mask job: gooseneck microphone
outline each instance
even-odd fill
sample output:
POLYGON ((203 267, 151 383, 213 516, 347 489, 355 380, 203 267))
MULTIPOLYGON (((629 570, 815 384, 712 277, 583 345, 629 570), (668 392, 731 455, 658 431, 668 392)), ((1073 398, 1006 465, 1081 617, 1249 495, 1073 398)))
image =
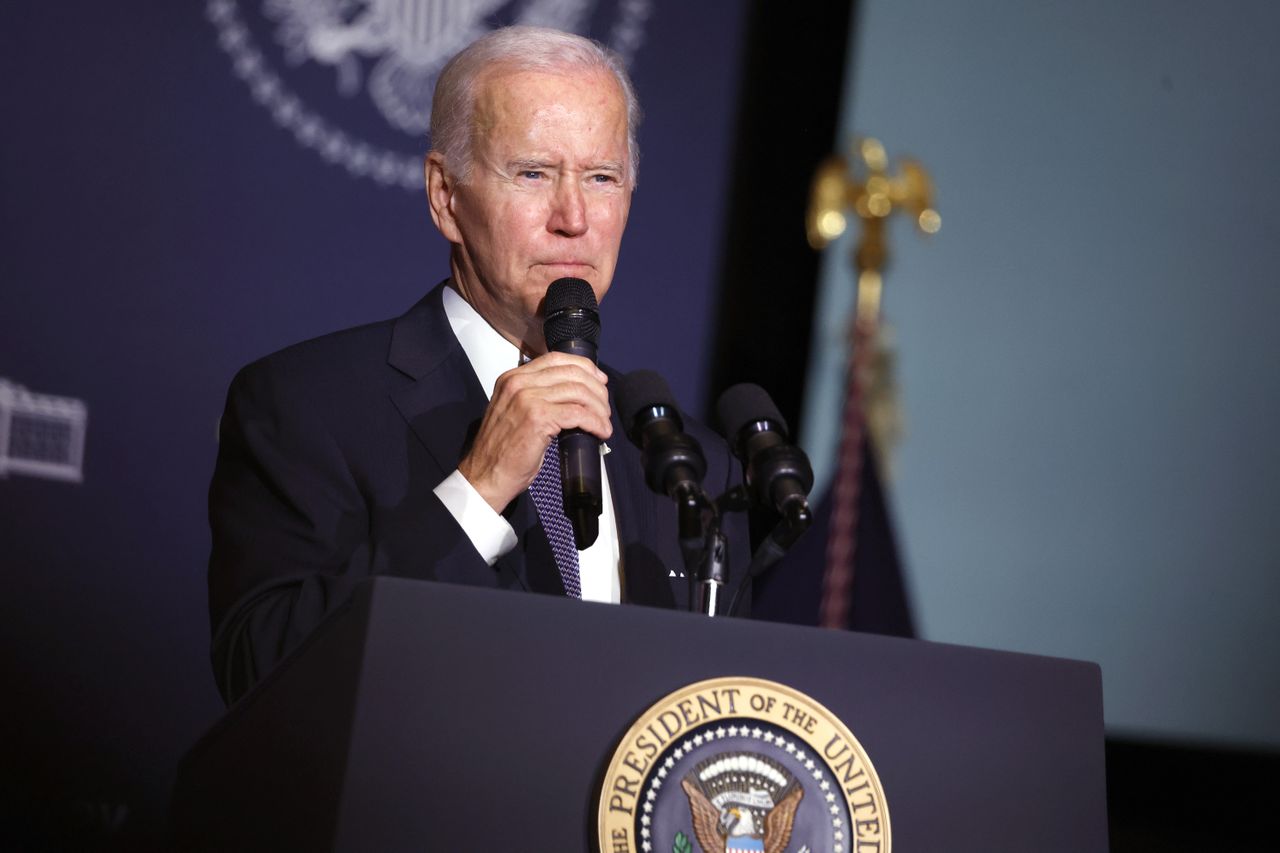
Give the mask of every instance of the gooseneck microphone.
POLYGON ((812 521, 807 495, 813 484, 813 473, 807 457, 802 450, 789 442, 786 423, 767 393, 757 385, 743 382, 728 389, 718 399, 717 410, 722 428, 735 454, 744 462, 746 483, 754 501, 759 505, 776 510, 782 517, 787 527, 797 537, 812 521))
MULTIPOLYGON (((576 428, 562 431, 558 440, 564 511, 572 525, 576 548, 584 550, 597 540, 603 498, 599 438, 576 428)), ((597 300, 590 285, 582 279, 565 277, 552 282, 547 290, 544 303, 544 336, 548 350, 581 356, 596 364, 600 325, 597 300)))
POLYGON ((720 529, 715 505, 704 492, 701 483, 706 473, 707 465, 699 442, 683 432, 683 423, 667 383, 653 371, 639 370, 628 374, 618 386, 616 393, 619 409, 630 438, 641 450, 641 460, 648 486, 657 493, 668 495, 676 502, 679 543, 687 572, 697 581, 696 608, 705 615, 717 615, 720 592, 728 580, 727 541, 720 529))
MULTIPOLYGON (((655 492, 666 495, 682 505, 694 499, 703 499, 701 484, 706 472, 705 458, 698 442, 683 432, 683 423, 669 388, 660 375, 649 370, 636 370, 624 377, 616 392, 619 409, 629 437, 641 450, 641 460, 648 486, 655 492)), ((701 532, 700 528, 691 533, 697 537, 701 532)))

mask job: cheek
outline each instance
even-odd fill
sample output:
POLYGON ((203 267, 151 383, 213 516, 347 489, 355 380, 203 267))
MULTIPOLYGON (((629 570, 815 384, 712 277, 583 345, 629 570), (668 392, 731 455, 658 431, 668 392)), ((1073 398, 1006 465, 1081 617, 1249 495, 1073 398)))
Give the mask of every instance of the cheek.
POLYGON ((515 205, 503 211, 494 221, 496 239, 513 251, 532 252, 541 241, 546 239, 548 216, 537 204, 515 205))
POLYGON ((602 216, 596 227, 596 231, 602 248, 614 255, 618 252, 627 220, 627 212, 625 208, 612 207, 606 215, 602 216))
POLYGON ((616 231, 619 236, 626 225, 629 213, 629 206, 630 196, 626 195, 609 199, 605 215, 609 230, 616 231))
POLYGON ((503 197, 501 193, 494 193, 485 198, 461 202, 460 215, 473 242, 494 247, 508 247, 545 222, 545 215, 540 213, 536 199, 503 197))
POLYGON ((507 217, 491 213, 489 218, 475 224, 471 242, 479 264, 489 267, 495 274, 500 270, 509 271, 519 265, 519 257, 526 251, 518 224, 507 217))

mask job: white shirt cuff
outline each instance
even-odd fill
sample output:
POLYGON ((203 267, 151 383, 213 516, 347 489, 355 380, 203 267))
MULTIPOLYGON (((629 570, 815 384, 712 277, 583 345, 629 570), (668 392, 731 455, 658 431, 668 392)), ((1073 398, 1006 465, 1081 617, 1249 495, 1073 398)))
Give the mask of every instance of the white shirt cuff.
POLYGON ((517 537, 508 521, 491 507, 457 469, 435 487, 434 492, 458 523, 483 559, 491 566, 502 556, 513 549, 517 543, 517 537))

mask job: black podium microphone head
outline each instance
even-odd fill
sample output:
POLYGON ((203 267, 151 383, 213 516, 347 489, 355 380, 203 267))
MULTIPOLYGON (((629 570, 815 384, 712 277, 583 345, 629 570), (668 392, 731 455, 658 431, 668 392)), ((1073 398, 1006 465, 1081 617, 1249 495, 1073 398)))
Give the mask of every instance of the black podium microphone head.
POLYGON ((751 383, 740 383, 725 390, 717 401, 717 414, 723 433, 733 447, 735 453, 741 457, 746 457, 744 442, 753 432, 759 432, 768 423, 768 429, 780 432, 784 440, 788 435, 788 425, 767 392, 759 386, 751 383))
POLYGON ((673 396, 665 380, 656 372, 648 370, 636 370, 626 375, 618 385, 616 391, 618 408, 629 437, 637 444, 641 443, 639 430, 643 424, 653 417, 673 417, 675 428, 682 429, 683 425, 673 396))
POLYGON ((595 362, 601 327, 597 302, 594 292, 589 283, 581 279, 567 277, 555 280, 548 287, 544 301, 544 335, 548 351, 565 352, 584 356, 595 362))
POLYGON ((683 432, 683 423, 672 394, 664 379, 654 371, 638 370, 625 375, 614 392, 628 436, 641 450, 641 457, 647 483, 653 491, 678 499, 680 495, 700 494, 700 483, 706 473, 706 462, 699 443, 683 432))
POLYGON ((803 451, 789 442, 786 422, 767 393, 757 385, 744 383, 728 388, 718 399, 717 412, 724 433, 734 452, 744 464, 747 485, 758 504, 775 509, 797 530, 807 527, 811 519, 806 497, 813 484, 812 469, 803 451))

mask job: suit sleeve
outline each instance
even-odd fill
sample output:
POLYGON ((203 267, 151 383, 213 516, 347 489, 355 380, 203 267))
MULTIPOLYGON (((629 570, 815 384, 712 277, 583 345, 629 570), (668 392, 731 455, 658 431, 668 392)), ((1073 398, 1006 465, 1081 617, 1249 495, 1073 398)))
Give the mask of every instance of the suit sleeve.
POLYGON ((268 360, 247 367, 233 381, 220 427, 220 446, 209 495, 209 515, 212 537, 209 578, 213 668, 218 687, 227 703, 234 701, 348 599, 354 586, 376 572, 429 578, 438 559, 473 560, 480 568, 486 565, 441 503, 433 499, 426 504, 421 525, 440 534, 433 540, 441 553, 422 553, 420 566, 383 566, 370 541, 370 509, 360 479, 328 424, 329 406, 338 405, 305 384, 292 382, 288 370, 268 360))

